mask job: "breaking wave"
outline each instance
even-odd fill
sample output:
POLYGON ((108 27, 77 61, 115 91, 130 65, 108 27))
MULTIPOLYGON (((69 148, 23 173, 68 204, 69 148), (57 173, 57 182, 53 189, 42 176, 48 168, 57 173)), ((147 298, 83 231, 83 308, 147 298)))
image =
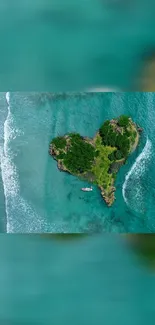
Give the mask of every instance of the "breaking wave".
POLYGON ((20 193, 20 189, 17 169, 13 161, 13 153, 9 145, 11 140, 15 139, 18 136, 20 136, 21 132, 20 130, 15 128, 14 125, 15 125, 13 116, 10 110, 10 94, 8 91, 6 94, 6 99, 8 106, 8 112, 7 117, 4 124, 4 146, 3 151, 1 155, 1 163, 2 177, 5 197, 6 213, 7 218, 6 223, 6 227, 7 233, 18 232, 37 232, 41 231, 43 224, 43 220, 41 220, 35 212, 33 208, 21 197, 20 193))
POLYGON ((152 145, 151 141, 147 138, 147 140, 145 146, 143 150, 137 158, 135 162, 127 174, 125 178, 125 181, 123 185, 122 190, 123 197, 127 205, 131 206, 135 211, 139 212, 143 212, 144 206, 145 187, 144 184, 144 176, 149 166, 150 158, 151 160, 152 149, 152 145))

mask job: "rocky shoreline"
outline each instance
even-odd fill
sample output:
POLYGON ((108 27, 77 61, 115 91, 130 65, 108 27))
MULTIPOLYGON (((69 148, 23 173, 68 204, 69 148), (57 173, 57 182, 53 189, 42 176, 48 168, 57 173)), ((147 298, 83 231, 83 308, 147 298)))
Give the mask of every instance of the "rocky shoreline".
POLYGON ((115 193, 116 189, 113 185, 111 188, 111 190, 108 194, 108 196, 106 193, 103 187, 99 187, 101 191, 101 195, 104 200, 109 208, 113 203, 115 199, 115 193))

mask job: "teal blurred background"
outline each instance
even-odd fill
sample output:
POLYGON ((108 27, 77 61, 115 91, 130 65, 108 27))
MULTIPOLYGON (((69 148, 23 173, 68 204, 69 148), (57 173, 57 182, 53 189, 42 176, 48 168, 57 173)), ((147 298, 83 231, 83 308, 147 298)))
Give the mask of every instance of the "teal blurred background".
POLYGON ((0 11, 0 37, 1 41, 0 50, 1 57, 0 64, 0 69, 1 91, 44 91, 56 91, 77 90, 92 87, 104 86, 125 89, 137 89, 140 87, 139 80, 144 62, 144 58, 153 53, 154 53, 155 43, 155 1, 137 0, 132 1, 82 0, 55 0, 51 2, 50 0, 36 0, 32 1, 16 0, 12 2, 11 0, 1 0, 0 11))
POLYGON ((112 235, 83 237, 71 240, 62 240, 46 236, 22 235, 0 235, 0 323, 9 325, 36 324, 42 325, 53 324, 57 325, 66 324, 98 325, 103 324, 113 325, 117 324, 122 325, 132 325, 154 324, 155 310, 154 304, 155 292, 155 277, 151 270, 147 268, 133 252, 125 238, 120 236, 112 235))

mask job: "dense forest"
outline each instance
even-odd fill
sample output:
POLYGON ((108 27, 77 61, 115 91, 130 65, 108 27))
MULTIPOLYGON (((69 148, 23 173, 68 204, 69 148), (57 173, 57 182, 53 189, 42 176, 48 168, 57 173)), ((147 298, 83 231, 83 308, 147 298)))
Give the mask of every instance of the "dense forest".
POLYGON ((101 127, 100 126, 99 133, 102 139, 102 144, 105 146, 109 146, 114 147, 117 149, 109 155, 109 159, 112 161, 114 160, 118 160, 124 158, 126 159, 129 153, 130 147, 130 142, 134 143, 136 136, 137 132, 132 130, 131 131, 130 125, 131 125, 129 117, 123 115, 117 120, 112 120, 114 121, 113 125, 108 119, 101 127))
POLYGON ((90 144, 84 141, 80 134, 76 133, 71 133, 67 135, 69 140, 68 143, 68 149, 70 150, 63 150, 67 144, 67 142, 65 138, 59 137, 52 140, 52 142, 56 147, 59 151, 59 155, 56 157, 59 159, 63 159, 65 165, 67 169, 68 169, 73 173, 83 173, 91 169, 92 165, 93 160, 94 162, 95 152, 95 148, 90 144))

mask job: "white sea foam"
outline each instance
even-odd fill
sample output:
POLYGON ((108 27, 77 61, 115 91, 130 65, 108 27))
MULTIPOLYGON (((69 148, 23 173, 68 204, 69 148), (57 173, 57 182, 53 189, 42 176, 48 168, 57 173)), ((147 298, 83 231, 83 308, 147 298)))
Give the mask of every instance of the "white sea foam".
POLYGON ((6 100, 9 107, 10 104, 10 93, 8 91, 6 94, 6 100))
POLYGON ((14 127, 15 123, 14 124, 14 119, 10 109, 10 94, 8 91, 6 94, 6 99, 8 106, 8 114, 4 124, 4 146, 3 151, 1 154, 1 163, 2 177, 4 190, 6 210, 7 222, 7 233, 18 232, 37 232, 42 231, 43 224, 45 227, 45 221, 38 217, 33 208, 21 197, 20 192, 19 180, 17 168, 13 162, 13 153, 10 148, 10 141, 14 139, 21 134, 20 130, 14 127))
POLYGON ((137 158, 135 162, 127 174, 125 178, 125 181, 123 185, 122 190, 123 197, 127 205, 131 205, 131 201, 128 197, 127 194, 127 190, 130 190, 132 193, 131 197, 133 198, 132 202, 132 206, 135 210, 139 211, 142 209, 143 203, 143 192, 142 177, 145 173, 149 165, 149 162, 151 157, 152 149, 152 144, 148 137, 144 148, 140 155, 137 158))
POLYGON ((9 147, 9 143, 11 139, 16 137, 17 130, 12 129, 12 118, 10 110, 10 95, 8 91, 6 94, 6 100, 8 104, 8 112, 7 117, 4 123, 4 145, 3 152, 1 156, 1 164, 2 176, 4 191, 6 208, 7 224, 7 232, 12 232, 11 224, 9 223, 8 208, 8 199, 10 198, 12 203, 17 194, 19 189, 18 187, 18 183, 16 180, 16 168, 12 162, 11 159, 11 155, 9 147))

